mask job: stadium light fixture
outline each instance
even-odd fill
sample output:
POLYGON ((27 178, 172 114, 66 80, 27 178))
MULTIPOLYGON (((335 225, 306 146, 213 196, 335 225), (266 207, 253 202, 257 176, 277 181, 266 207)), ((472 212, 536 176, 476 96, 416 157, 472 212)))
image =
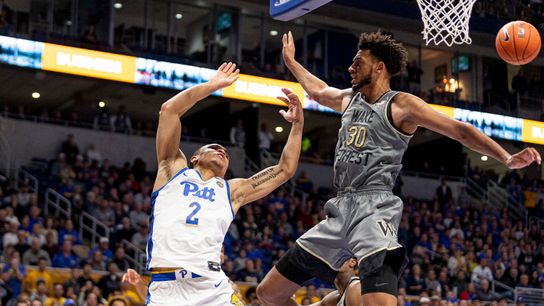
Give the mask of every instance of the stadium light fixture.
POLYGON ((33 97, 31 98, 37 99, 41 97, 39 96, 41 96, 39 92, 33 92, 31 96, 33 97))
POLYGON ((483 161, 487 161, 488 160, 488 156, 484 155, 482 156, 481 157, 482 162, 483 161))
POLYGON ((115 2, 117 3, 114 3, 114 8, 119 9, 121 9, 123 6, 123 4, 119 2, 115 2))
POLYGON ((277 36, 278 35, 278 31, 276 30, 270 30, 269 34, 272 36, 277 36))
POLYGON ((275 130, 278 134, 279 133, 283 132, 283 127, 279 126, 277 126, 276 128, 275 126, 275 130))
POLYGON ((103 101, 100 101, 98 104, 98 105, 100 108, 104 108, 106 105, 107 104, 103 101))
POLYGON ((175 16, 176 19, 181 20, 183 17, 184 16, 180 13, 177 13, 175 16))

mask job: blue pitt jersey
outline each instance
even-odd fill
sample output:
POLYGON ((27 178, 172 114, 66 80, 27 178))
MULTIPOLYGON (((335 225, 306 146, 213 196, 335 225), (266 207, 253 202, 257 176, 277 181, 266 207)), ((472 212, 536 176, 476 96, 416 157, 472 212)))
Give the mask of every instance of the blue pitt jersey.
POLYGON ((185 168, 180 171, 162 187, 152 194, 150 225, 147 247, 147 269, 156 268, 183 268, 202 276, 211 277, 220 277, 225 274, 220 270, 220 254, 224 237, 233 219, 234 214, 230 200, 230 191, 228 182, 216 176, 205 182, 198 171, 194 169, 185 168))

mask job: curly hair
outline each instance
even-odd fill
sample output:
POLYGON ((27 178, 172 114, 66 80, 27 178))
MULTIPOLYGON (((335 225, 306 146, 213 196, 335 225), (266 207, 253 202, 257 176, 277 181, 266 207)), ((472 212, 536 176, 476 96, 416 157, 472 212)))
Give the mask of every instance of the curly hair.
POLYGON ((389 35, 383 34, 379 31, 374 33, 362 33, 359 38, 358 46, 359 50, 369 50, 372 55, 382 61, 383 61, 391 77, 400 73, 405 67, 408 60, 408 54, 406 49, 401 43, 396 41, 389 35))

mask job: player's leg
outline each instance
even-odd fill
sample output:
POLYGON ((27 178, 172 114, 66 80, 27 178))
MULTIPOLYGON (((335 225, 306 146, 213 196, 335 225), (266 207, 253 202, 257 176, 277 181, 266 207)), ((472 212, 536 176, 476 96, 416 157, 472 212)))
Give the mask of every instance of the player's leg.
POLYGON ((367 276, 361 280, 361 292, 362 296, 361 301, 361 305, 368 306, 397 306, 398 282, 398 275, 400 266, 404 258, 400 258, 399 254, 392 252, 386 252, 386 255, 382 265, 379 269, 367 276))
POLYGON ((281 305, 298 305, 292 298, 293 294, 300 288, 302 284, 316 277, 332 284, 338 272, 330 267, 324 262, 299 246, 298 243, 286 253, 266 276, 257 288, 257 294, 259 299, 264 306, 281 305))

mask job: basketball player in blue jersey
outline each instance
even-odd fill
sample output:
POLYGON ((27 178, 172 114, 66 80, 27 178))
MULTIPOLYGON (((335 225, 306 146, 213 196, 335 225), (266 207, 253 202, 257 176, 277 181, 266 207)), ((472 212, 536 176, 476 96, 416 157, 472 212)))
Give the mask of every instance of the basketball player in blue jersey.
POLYGON ((292 35, 288 33, 283 36, 283 56, 286 65, 311 97, 321 104, 342 113, 341 123, 334 161, 334 185, 338 192, 337 196, 326 203, 327 218, 301 236, 294 245, 268 274, 256 290, 260 300, 265 305, 295 305, 290 296, 306 281, 314 277, 333 283, 342 262, 354 255, 359 261, 362 302, 364 306, 381 305, 396 305, 397 301, 399 275, 406 263, 405 249, 398 243, 397 232, 402 213, 403 202, 391 192, 402 165, 402 157, 412 136, 420 126, 457 140, 470 149, 491 156, 511 169, 523 168, 535 162, 541 164, 541 155, 533 148, 527 148, 512 156, 493 140, 469 124, 454 120, 435 111, 421 99, 408 93, 392 91, 390 87, 390 78, 400 72, 407 63, 407 50, 389 36, 380 33, 362 34, 359 39, 358 49, 348 70, 352 78, 351 88, 342 90, 331 87, 310 73, 294 59, 295 47, 292 35))
POLYGON ((147 269, 151 271, 152 275, 148 290, 146 305, 240 305, 220 265, 220 256, 223 240, 236 212, 240 207, 265 196, 277 188, 294 175, 299 159, 303 126, 303 114, 300 102, 296 95, 287 89, 282 89, 287 98, 277 97, 288 105, 288 111, 280 110, 280 114, 291 124, 291 130, 278 164, 262 171, 247 179, 234 179, 227 181, 223 179, 229 164, 229 154, 223 146, 216 144, 205 145, 197 150, 188 161, 180 149, 181 127, 180 118, 198 102, 216 91, 231 85, 237 80, 239 73, 235 64, 225 62, 207 82, 185 90, 164 103, 161 108, 156 139, 156 150, 158 165, 158 171, 152 195, 149 237, 147 245, 147 269))

